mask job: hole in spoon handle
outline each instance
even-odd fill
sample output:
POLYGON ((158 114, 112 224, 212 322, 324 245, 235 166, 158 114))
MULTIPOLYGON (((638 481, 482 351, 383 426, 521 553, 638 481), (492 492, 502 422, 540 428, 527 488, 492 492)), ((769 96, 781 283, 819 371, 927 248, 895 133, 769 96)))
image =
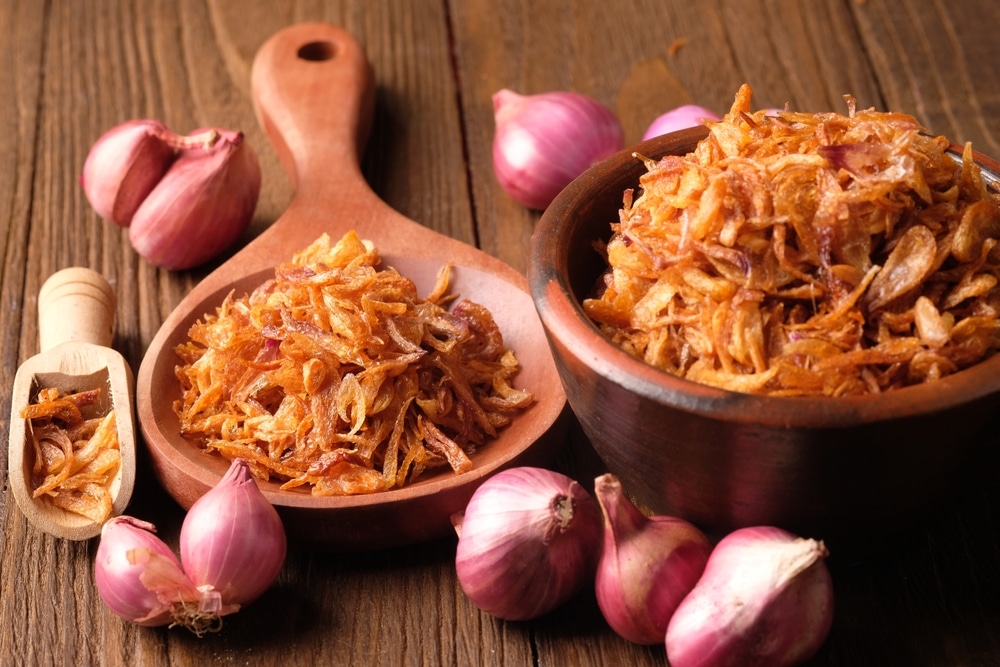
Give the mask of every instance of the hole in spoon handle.
POLYGON ((343 29, 323 23, 310 23, 292 26, 276 33, 261 46, 254 58, 251 74, 251 93, 256 114, 297 190, 301 190, 310 178, 322 187, 345 176, 353 177, 360 174, 360 158, 368 138, 374 109, 374 80, 371 66, 360 44, 343 29))
POLYGON ((41 287, 38 298, 39 340, 41 351, 48 351, 65 342, 80 342, 110 347, 112 342, 115 310, 115 294, 109 283, 100 273, 84 267, 71 267, 52 274, 41 287))

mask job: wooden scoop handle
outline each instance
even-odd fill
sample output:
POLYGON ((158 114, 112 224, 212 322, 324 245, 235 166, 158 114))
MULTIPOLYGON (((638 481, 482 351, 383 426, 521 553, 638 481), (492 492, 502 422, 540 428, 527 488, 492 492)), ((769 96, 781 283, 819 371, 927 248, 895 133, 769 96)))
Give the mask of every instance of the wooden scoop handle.
POLYGON ((112 342, 115 310, 115 294, 109 283, 100 273, 85 267, 71 267, 52 274, 41 287, 38 298, 39 330, 39 344, 42 352, 49 351, 66 342, 78 342, 110 347, 112 342))

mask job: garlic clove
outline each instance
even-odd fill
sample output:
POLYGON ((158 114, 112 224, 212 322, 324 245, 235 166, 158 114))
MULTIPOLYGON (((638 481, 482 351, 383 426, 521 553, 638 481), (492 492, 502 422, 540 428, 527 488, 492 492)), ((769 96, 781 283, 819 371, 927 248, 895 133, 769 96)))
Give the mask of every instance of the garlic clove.
POLYGON ((202 264, 222 252, 240 237, 249 225, 256 206, 261 184, 261 174, 258 157, 241 132, 222 130, 199 130, 188 137, 209 136, 215 139, 185 148, 156 186, 146 197, 136 212, 129 230, 129 238, 138 254, 154 265, 171 270, 187 269, 202 264))
POLYGON ((825 640, 831 628, 833 616, 833 593, 831 577, 825 563, 828 552, 822 541, 802 538, 775 527, 753 527, 737 530, 723 538, 714 549, 702 578, 677 609, 668 627, 665 640, 668 661, 672 667, 723 667, 753 664, 781 667, 799 664, 813 656, 825 640))
POLYGON ((90 150, 84 164, 81 182, 86 198, 100 217, 127 228, 142 202, 166 173, 176 156, 176 149, 163 138, 171 133, 162 122, 154 120, 133 120, 115 126, 100 137, 90 150))
POLYGON ((595 479, 595 490, 604 518, 604 544, 595 579, 595 589, 598 605, 605 619, 615 632, 631 642, 649 645, 661 643, 672 615, 685 596, 693 589, 704 569, 711 551, 711 544, 705 535, 693 525, 679 518, 664 516, 646 517, 626 496, 619 480, 613 474, 605 474, 595 479))
POLYGON ((527 96, 503 88, 492 96, 496 129, 492 149, 495 173, 502 188, 521 205, 542 211, 569 184, 595 163, 624 148, 624 131, 618 119, 610 109, 598 101, 585 95, 568 92, 553 92, 527 96))
POLYGON ((517 467, 500 472, 483 483, 473 495, 464 511, 452 517, 459 539, 456 551, 456 574, 463 592, 477 607, 494 616, 507 620, 529 620, 547 613, 565 602, 592 580, 600 548, 601 526, 598 505, 580 484, 561 473, 533 467, 517 467))

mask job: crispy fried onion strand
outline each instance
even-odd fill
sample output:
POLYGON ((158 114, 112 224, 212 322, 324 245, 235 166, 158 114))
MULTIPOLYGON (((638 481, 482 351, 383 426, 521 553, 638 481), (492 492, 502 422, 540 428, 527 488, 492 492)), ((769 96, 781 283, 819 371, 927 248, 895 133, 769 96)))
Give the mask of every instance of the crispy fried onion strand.
POLYGON ((257 478, 279 480, 285 489, 304 486, 319 496, 369 493, 403 486, 429 470, 448 466, 458 474, 472 468, 471 454, 534 400, 530 393, 511 386, 520 365, 486 307, 462 300, 447 311, 450 266, 444 265, 429 296, 418 299, 415 284, 392 268, 379 269, 379 251, 352 231, 333 245, 326 234, 275 270, 274 277, 243 298, 227 297, 214 315, 207 315, 189 329, 190 341, 175 348, 183 363, 176 368, 183 396, 174 406, 184 436, 210 452, 248 459, 257 478))
POLYGON ((846 97, 849 114, 779 112, 775 118, 750 110, 751 89, 744 84, 722 122, 705 122, 711 132, 690 154, 646 161, 639 194, 628 190, 605 252, 609 267, 584 309, 616 345, 650 364, 681 377, 735 391, 775 395, 824 396, 868 394, 933 380, 974 364, 993 354, 999 345, 1000 197, 987 185, 967 143, 959 162, 948 155, 948 139, 928 136, 914 118, 903 114, 856 110, 853 98, 846 97))
POLYGON ((31 480, 33 497, 50 502, 55 506, 82 516, 99 525, 111 516, 113 505, 110 488, 120 466, 120 454, 115 413, 113 409, 101 416, 86 417, 83 410, 97 403, 101 389, 94 389, 62 395, 58 388, 40 388, 34 402, 21 408, 20 416, 27 421, 28 436, 33 449, 31 480))

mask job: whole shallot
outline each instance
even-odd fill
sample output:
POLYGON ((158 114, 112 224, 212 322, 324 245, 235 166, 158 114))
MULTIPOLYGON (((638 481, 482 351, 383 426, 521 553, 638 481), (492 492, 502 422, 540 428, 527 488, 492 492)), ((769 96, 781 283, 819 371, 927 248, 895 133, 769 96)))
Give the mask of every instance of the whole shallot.
POLYGON ((634 643, 651 645, 661 643, 669 621, 676 608, 695 585, 703 571, 711 551, 711 545, 706 536, 695 526, 679 518, 664 516, 646 516, 626 497, 621 484, 613 474, 605 474, 595 479, 595 492, 604 515, 604 545, 595 580, 596 597, 603 616, 616 633, 634 643))
POLYGON ((275 580, 284 562, 287 546, 283 525, 276 511, 263 495, 250 475, 247 461, 235 459, 220 482, 195 502, 185 516, 180 535, 180 561, 156 533, 153 525, 128 516, 113 518, 104 524, 95 562, 95 581, 101 598, 112 611, 126 620, 142 625, 180 625, 199 635, 221 629, 221 617, 234 613, 261 595, 275 580))
POLYGON ((452 518, 459 536, 456 557, 456 572, 461 587, 469 599, 483 611, 505 620, 527 620, 543 615, 565 602, 592 580, 601 545, 601 518, 597 504, 580 484, 563 474, 535 467, 517 467, 498 473, 482 484, 473 495, 463 513, 452 518))
POLYGON ((697 126, 703 125, 705 120, 718 121, 722 118, 713 111, 699 105, 687 104, 670 110, 656 118, 647 129, 642 138, 643 141, 668 133, 697 126))
POLYGON ((92 147, 84 164, 81 185, 90 204, 102 218, 129 229, 129 239, 137 253, 152 264, 169 269, 186 269, 208 261, 230 246, 248 227, 255 209, 261 185, 261 172, 257 156, 241 132, 215 128, 203 128, 185 136, 177 135, 158 120, 133 120, 115 126, 102 135, 92 147))
POLYGON ((502 187, 511 197, 524 206, 539 210, 545 209, 562 190, 592 165, 622 149, 624 145, 624 131, 615 114, 601 102, 581 94, 569 92, 553 92, 524 96, 505 88, 492 95, 496 128, 492 151, 495 173, 502 187))
POLYGON ((666 653, 671 667, 737 667, 747 665, 778 667, 797 665, 813 656, 825 640, 831 628, 833 613, 833 592, 831 578, 825 562, 828 552, 822 541, 802 538, 775 527, 751 527, 737 530, 724 537, 713 550, 702 578, 676 610, 665 634, 666 653))
POLYGON ((242 606, 252 602, 273 584, 283 565, 287 550, 287 539, 280 516, 258 487, 245 460, 233 459, 227 472, 218 484, 199 498, 187 512, 180 532, 180 556, 185 572, 206 597, 217 596, 221 607, 242 606))
POLYGON ((157 536, 153 525, 130 516, 122 515, 109 520, 103 525, 95 560, 95 583, 101 598, 115 614, 129 621, 146 626, 161 626, 170 623, 186 623, 187 609, 196 609, 201 596, 193 582, 185 575, 177 558, 166 544, 157 536))

